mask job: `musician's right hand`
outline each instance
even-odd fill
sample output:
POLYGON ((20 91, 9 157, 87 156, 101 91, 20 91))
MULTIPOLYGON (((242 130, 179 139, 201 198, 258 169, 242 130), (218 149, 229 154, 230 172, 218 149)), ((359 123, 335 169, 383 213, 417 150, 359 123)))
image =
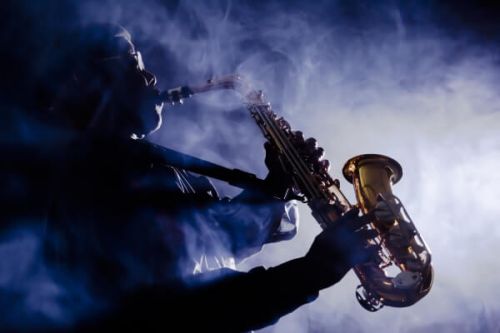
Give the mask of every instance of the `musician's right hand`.
POLYGON ((369 244, 369 240, 377 236, 377 231, 365 228, 370 221, 364 216, 359 216, 359 209, 353 208, 321 232, 315 239, 305 258, 310 269, 315 284, 318 289, 324 289, 340 281, 350 269, 356 265, 366 262, 376 260, 379 247, 369 244))

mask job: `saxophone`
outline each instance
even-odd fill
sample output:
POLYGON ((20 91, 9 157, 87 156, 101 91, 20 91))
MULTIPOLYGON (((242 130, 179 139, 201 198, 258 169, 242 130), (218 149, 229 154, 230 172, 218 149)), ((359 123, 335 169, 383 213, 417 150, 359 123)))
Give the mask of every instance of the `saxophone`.
MULTIPOLYGON (((377 311, 385 305, 395 307, 407 307, 417 302, 429 292, 433 282, 433 269, 431 263, 431 252, 411 219, 402 203, 392 192, 392 186, 402 178, 402 169, 399 163, 389 157, 375 154, 367 154, 354 157, 347 161, 343 168, 343 175, 354 187, 358 207, 362 213, 370 217, 369 228, 377 230, 379 235, 368 242, 381 248, 375 261, 354 266, 354 271, 361 283, 356 290, 356 298, 365 309, 372 312, 377 311), (392 213, 383 218, 375 216, 374 212, 381 204, 392 213), (387 273, 395 268, 398 273, 393 277, 387 273)), ((279 159, 284 168, 290 172, 300 200, 308 204, 315 219, 323 229, 333 223, 353 207, 340 189, 339 180, 332 178, 328 172, 329 164, 326 160, 321 161, 322 149, 316 149, 314 139, 304 140, 301 132, 293 131, 288 122, 275 114, 261 91, 253 90, 239 75, 232 75, 210 80, 198 86, 184 86, 161 93, 160 99, 175 104, 197 93, 220 89, 233 89, 241 94, 248 110, 265 137, 277 150, 279 159)))

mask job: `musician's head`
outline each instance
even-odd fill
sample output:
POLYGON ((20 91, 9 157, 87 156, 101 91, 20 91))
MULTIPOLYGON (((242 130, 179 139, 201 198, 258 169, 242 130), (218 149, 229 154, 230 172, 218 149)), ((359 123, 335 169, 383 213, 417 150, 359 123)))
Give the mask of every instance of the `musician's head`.
POLYGON ((103 131, 109 134, 125 137, 142 137, 159 128, 161 121, 162 104, 159 99, 155 76, 146 70, 141 55, 132 42, 129 32, 120 26, 105 24, 94 24, 67 34, 55 43, 53 59, 61 62, 51 66, 58 69, 50 72, 50 77, 45 79, 45 88, 50 112, 66 126, 80 131, 91 130, 103 131))

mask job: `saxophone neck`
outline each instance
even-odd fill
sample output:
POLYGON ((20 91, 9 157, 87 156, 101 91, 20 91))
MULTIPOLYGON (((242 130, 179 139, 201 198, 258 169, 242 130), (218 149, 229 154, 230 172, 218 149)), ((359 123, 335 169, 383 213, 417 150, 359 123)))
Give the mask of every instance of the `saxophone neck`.
POLYGON ((245 100, 247 102, 255 105, 260 104, 268 104, 265 100, 263 92, 260 90, 254 90, 247 80, 245 80, 240 74, 232 74, 224 76, 210 79, 203 83, 195 85, 190 85, 182 86, 160 92, 158 97, 161 102, 172 104, 182 104, 184 99, 190 98, 192 95, 210 91, 223 90, 234 90, 240 94, 245 100))

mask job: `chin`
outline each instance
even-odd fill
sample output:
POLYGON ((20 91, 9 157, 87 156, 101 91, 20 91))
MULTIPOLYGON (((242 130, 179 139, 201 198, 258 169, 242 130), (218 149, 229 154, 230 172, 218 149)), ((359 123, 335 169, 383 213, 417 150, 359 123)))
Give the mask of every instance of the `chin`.
POLYGON ((156 122, 156 126, 147 134, 150 134, 158 130, 162 125, 163 120, 162 117, 163 103, 160 104, 155 106, 156 122))
POLYGON ((148 135, 157 131, 161 127, 162 123, 162 113, 163 103, 160 105, 155 105, 155 113, 150 113, 150 117, 143 119, 142 124, 143 124, 142 128, 134 130, 132 134, 131 139, 143 139, 148 135))

